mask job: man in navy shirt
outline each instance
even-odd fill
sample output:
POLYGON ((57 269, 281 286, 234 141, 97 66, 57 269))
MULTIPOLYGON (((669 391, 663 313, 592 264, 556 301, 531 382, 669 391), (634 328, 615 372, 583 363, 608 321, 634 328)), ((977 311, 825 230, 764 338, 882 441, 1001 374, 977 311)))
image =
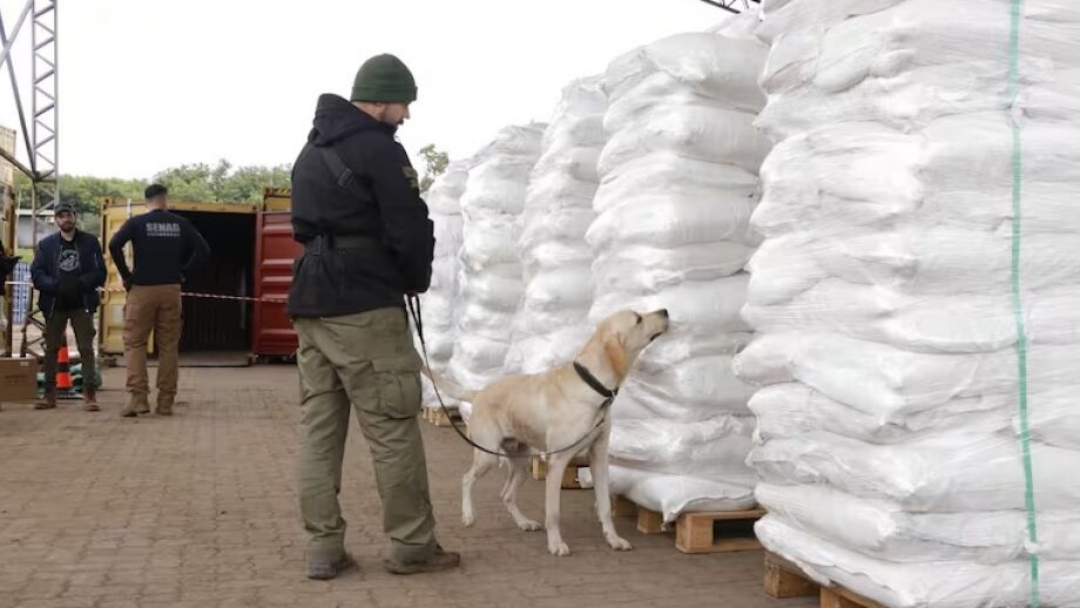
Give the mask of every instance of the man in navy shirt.
POLYGON ((149 336, 153 330, 159 356, 157 383, 158 391, 156 413, 163 416, 171 415, 178 384, 178 351, 182 325, 181 285, 187 272, 211 253, 208 244, 189 221, 168 211, 167 188, 155 183, 146 189, 145 195, 148 212, 128 220, 109 241, 109 251, 128 292, 125 310, 125 325, 124 340, 128 374, 127 385, 131 399, 121 415, 128 418, 149 412, 149 382, 147 368, 147 347, 149 336), (134 247, 134 270, 129 270, 123 249, 130 241, 134 247))

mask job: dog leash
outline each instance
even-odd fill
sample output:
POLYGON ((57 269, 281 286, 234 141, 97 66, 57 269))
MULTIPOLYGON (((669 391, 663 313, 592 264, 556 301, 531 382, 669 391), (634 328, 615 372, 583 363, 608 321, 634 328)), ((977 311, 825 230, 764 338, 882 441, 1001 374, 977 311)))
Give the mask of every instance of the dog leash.
MULTIPOLYGON (((446 414, 450 425, 461 439, 476 449, 489 454, 505 458, 530 458, 537 456, 545 460, 549 456, 574 450, 600 427, 606 419, 609 408, 619 389, 607 389, 586 368, 575 361, 574 368, 582 379, 595 391, 605 397, 605 401, 600 405, 601 416, 595 425, 579 439, 567 447, 558 450, 535 453, 516 454, 494 451, 477 444, 461 430, 445 403, 434 379, 429 377, 441 410, 446 414)), ((431 371, 424 333, 419 296, 410 294, 406 298, 407 307, 417 334, 420 344, 425 366, 431 371)))

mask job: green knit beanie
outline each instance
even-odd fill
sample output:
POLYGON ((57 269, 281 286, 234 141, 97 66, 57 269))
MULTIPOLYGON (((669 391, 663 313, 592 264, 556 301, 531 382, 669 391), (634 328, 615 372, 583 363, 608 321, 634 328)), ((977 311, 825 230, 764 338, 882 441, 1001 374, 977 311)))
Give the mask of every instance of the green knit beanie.
POLYGON ((394 55, 382 54, 370 58, 361 66, 356 75, 350 99, 352 101, 359 101, 393 103, 410 103, 417 99, 417 88, 413 75, 404 63, 394 55))

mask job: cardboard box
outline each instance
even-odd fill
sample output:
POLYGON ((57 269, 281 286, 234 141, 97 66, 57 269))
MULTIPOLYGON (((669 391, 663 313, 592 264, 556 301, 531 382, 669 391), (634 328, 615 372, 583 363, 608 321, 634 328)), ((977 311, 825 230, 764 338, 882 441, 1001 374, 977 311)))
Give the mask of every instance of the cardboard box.
POLYGON ((37 381, 38 365, 36 359, 30 358, 0 358, 0 403, 5 402, 34 401, 37 397, 38 392, 37 381))

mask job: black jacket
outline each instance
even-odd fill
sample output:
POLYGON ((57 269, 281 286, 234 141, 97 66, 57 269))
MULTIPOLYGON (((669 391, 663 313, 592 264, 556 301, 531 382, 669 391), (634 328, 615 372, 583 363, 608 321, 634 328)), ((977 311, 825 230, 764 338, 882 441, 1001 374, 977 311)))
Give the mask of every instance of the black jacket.
MULTIPOLYGON (((97 289, 106 283, 106 269, 101 247, 97 238, 78 229, 73 240, 79 253, 80 271, 77 284, 85 310, 92 312, 96 310, 100 301, 97 289)), ((58 295, 59 281, 58 263, 61 252, 61 234, 57 232, 41 240, 31 266, 32 285, 40 292, 38 303, 41 310, 47 315, 51 315, 58 295)))
POLYGON ((420 196, 417 176, 403 147, 395 140, 396 127, 379 122, 337 95, 322 95, 318 101, 313 129, 294 166, 292 178, 292 222, 295 240, 305 245, 305 252, 295 264, 287 311, 294 317, 342 316, 387 307, 404 307, 404 293, 426 291, 430 283, 434 246, 433 226, 426 205, 420 196), (331 146, 354 175, 355 192, 342 186, 318 147, 331 146))

